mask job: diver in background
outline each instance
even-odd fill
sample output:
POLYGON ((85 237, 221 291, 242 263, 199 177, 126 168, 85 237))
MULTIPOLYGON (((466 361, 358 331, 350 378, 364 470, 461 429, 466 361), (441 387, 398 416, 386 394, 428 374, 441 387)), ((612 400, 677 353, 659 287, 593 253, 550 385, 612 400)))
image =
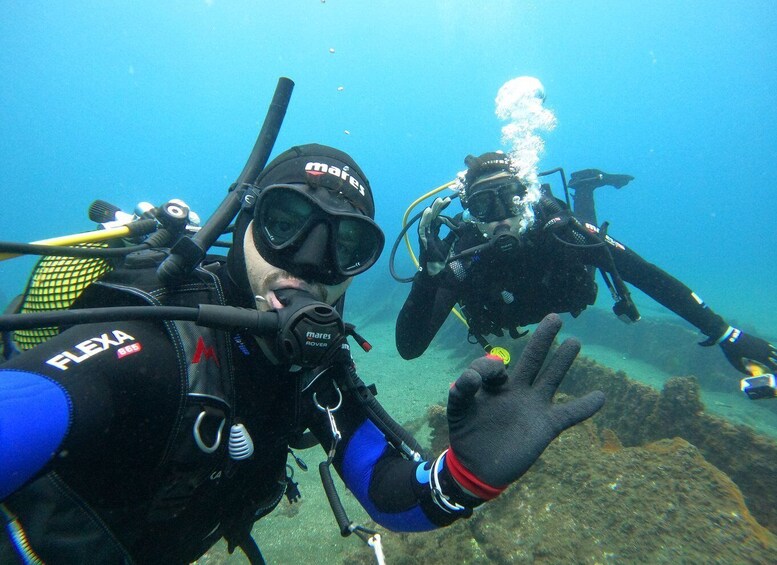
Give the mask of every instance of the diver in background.
MULTIPOLYGON (((475 360, 449 390, 448 413, 451 448, 425 461, 416 442, 386 414, 357 375, 346 341, 309 331, 302 337, 333 352, 308 368, 288 361, 285 345, 239 330, 215 330, 180 321, 128 321, 79 324, 0 365, 0 508, 5 528, 0 538, 0 563, 187 563, 197 559, 221 537, 245 551, 252 563, 264 562, 250 535, 253 523, 274 509, 285 493, 290 501, 300 496, 286 468, 290 448, 320 444, 343 481, 376 522, 396 531, 422 531, 448 525, 495 496, 526 472, 557 434, 594 414, 605 402, 601 391, 557 406, 550 400, 580 348, 575 340, 564 341, 543 370, 543 362, 562 323, 557 316, 548 316, 539 326, 521 361, 508 372, 500 359, 485 357, 475 360)), ((279 314, 333 304, 342 313, 345 292, 353 277, 374 265, 383 247, 383 234, 375 223, 372 192, 364 173, 348 155, 330 147, 312 144, 291 148, 269 163, 243 201, 228 258, 208 257, 182 284, 162 285, 156 277, 158 262, 168 254, 159 248, 140 253, 87 288, 73 308, 105 306, 224 304, 279 314)), ((375 533, 350 523, 342 533, 375 533)))
POLYGON ((451 199, 438 199, 424 211, 419 224, 420 266, 396 323, 396 346, 403 359, 413 359, 424 353, 453 307, 458 303, 474 337, 483 345, 487 334, 502 335, 505 329, 514 339, 523 335, 518 328, 539 322, 548 312, 569 313, 576 317, 596 300, 597 290, 591 271, 599 268, 616 299, 615 313, 628 322, 640 319, 623 280, 632 284, 706 334, 703 346, 720 345, 728 361, 743 374, 777 371, 777 352, 772 344, 729 325, 684 284, 641 257, 596 227, 592 193, 599 182, 623 186, 632 178, 627 175, 607 175, 594 169, 578 172, 569 185, 576 189, 575 209, 587 217, 578 219, 562 201, 555 199, 545 187, 529 188, 523 183, 509 157, 500 151, 466 158, 467 169, 462 182, 461 201, 464 212, 451 219, 440 215, 451 199), (452 230, 442 240, 438 234, 444 222, 452 230))

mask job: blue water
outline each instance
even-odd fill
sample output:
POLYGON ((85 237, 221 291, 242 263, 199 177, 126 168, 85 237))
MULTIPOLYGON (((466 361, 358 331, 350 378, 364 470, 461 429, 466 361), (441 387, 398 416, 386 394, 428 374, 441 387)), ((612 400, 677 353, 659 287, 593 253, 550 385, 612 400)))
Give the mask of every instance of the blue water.
MULTIPOLYGON (((767 336, 777 336, 774 250, 776 193, 771 183, 777 148, 776 12, 769 1, 730 2, 622 1, 515 2, 310 0, 287 1, 2 1, 0 26, 0 171, 2 240, 29 241, 92 228, 85 211, 99 197, 131 210, 139 200, 160 203, 177 196, 207 218, 243 168, 279 76, 289 76, 297 85, 275 151, 310 140, 335 145, 351 153, 365 169, 375 189, 379 221, 391 242, 399 230, 402 211, 416 196, 447 181, 463 168, 463 156, 499 148, 501 123, 494 114, 494 96, 501 85, 515 76, 533 75, 542 81, 559 126, 548 134, 541 168, 564 167, 567 172, 592 166, 637 177, 625 190, 604 189, 598 192, 599 220, 610 220, 612 234, 695 289, 716 311, 767 336)), ((20 291, 31 260, 0 263, 0 297, 6 299, 20 291)), ((391 289, 385 255, 367 279, 391 289)))
MULTIPOLYGON (((348 308, 372 308, 396 314, 406 291, 389 277, 387 257, 407 205, 421 194, 454 178, 466 156, 500 148, 501 121, 493 114, 495 93, 509 79, 526 74, 541 79, 559 125, 546 135, 541 170, 562 166, 568 172, 592 167, 636 177, 626 189, 597 191, 598 219, 611 221, 610 233, 693 288, 723 317, 777 340, 774 164, 777 160, 777 13, 771 0, 558 0, 554 1, 462 0, 68 0, 0 0, 0 240, 29 241, 93 229, 85 213, 92 200, 104 199, 131 211, 139 201, 163 202, 180 197, 206 219, 245 165, 280 75, 297 83, 274 153, 296 144, 317 141, 351 152, 367 174, 375 191, 378 220, 389 242, 380 263, 355 284, 348 308)), ((339 541, 323 496, 307 484, 307 520, 271 522, 259 537, 271 562, 297 562, 339 541)), ((446 389, 451 377, 416 378, 391 349, 390 328, 377 358, 382 365, 365 379, 404 371, 413 386, 446 389)), ((417 397, 417 388, 402 388, 387 379, 380 398, 391 408, 395 395, 402 419, 440 395, 417 397)), ((32 258, 0 262, 0 303, 21 292, 32 258)), ((661 316, 661 308, 636 293, 644 316, 661 316)), ((402 253, 398 267, 409 275, 411 266, 402 253)), ((324 551, 320 563, 336 561, 324 551)))

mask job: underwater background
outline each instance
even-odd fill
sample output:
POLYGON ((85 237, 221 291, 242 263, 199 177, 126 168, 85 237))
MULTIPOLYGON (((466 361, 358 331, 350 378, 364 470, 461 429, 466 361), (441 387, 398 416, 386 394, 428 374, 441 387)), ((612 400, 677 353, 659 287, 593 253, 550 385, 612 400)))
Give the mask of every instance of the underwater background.
MULTIPOLYGON (((636 177, 625 189, 602 188, 596 192, 598 221, 610 221, 610 234, 692 288, 727 321, 772 341, 777 340, 777 280, 774 167, 777 156, 777 12, 770 1, 464 1, 354 0, 26 1, 0 0, 0 227, 0 241, 31 241, 93 229, 86 212, 91 202, 101 198, 131 212, 138 202, 182 199, 205 220, 218 205, 242 169, 254 143, 279 76, 297 83, 273 155, 292 145, 317 141, 349 152, 366 172, 374 191, 377 219, 388 241, 380 262, 352 285, 346 312, 375 347, 372 357, 357 352, 362 379, 379 382, 381 399, 400 422, 422 417, 428 405, 441 400, 448 385, 479 349, 464 342, 466 333, 453 322, 445 326, 422 361, 402 362, 393 346, 393 321, 409 289, 390 278, 387 259, 407 206, 420 195, 455 178, 466 155, 504 148, 494 100, 500 87, 514 77, 530 75, 542 81, 557 127, 544 133, 540 170, 597 168, 636 177)), ((695 330, 637 291, 634 295, 648 330, 621 326, 609 331, 611 299, 602 291, 597 306, 567 324, 564 331, 583 337, 583 354, 660 389, 665 378, 678 373, 648 362, 651 355, 628 354, 602 336, 610 332, 659 340, 665 327, 695 330)), ((316 552, 320 562, 340 562, 339 546, 358 547, 356 540, 341 540, 313 476, 297 519, 275 518, 257 528, 257 539, 271 562, 286 563, 316 552)), ((751 403, 738 390, 739 376, 716 349, 701 352, 690 330, 678 346, 683 375, 695 375, 703 383, 705 370, 696 360, 700 354, 731 383, 702 393, 709 410, 777 438, 776 410, 766 401, 751 403)), ((0 262, 0 299, 4 304, 22 291, 34 257, 0 262)), ((397 256, 397 271, 408 277, 413 268, 402 245, 397 256)), ((551 176, 554 194, 562 195, 558 176, 551 176)))

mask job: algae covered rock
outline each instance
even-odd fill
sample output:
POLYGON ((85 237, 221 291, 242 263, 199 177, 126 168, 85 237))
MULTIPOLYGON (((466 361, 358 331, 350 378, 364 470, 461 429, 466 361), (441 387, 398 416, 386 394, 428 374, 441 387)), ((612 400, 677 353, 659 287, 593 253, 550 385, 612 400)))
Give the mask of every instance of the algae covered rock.
POLYGON ((777 538, 753 519, 737 486, 723 473, 708 462, 693 445, 680 438, 662 440, 639 447, 622 447, 613 431, 600 432, 590 421, 566 432, 553 442, 529 473, 497 499, 478 509, 473 517, 441 531, 406 535, 386 534, 383 540, 388 563, 702 563, 769 563, 777 549, 777 538))

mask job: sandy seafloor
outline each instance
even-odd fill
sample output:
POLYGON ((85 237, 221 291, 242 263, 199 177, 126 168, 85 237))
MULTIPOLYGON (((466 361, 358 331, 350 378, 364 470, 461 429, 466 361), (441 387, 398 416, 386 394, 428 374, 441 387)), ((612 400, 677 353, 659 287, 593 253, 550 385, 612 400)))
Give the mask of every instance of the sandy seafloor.
MULTIPOLYGON (((449 386, 472 359, 481 354, 482 350, 477 345, 448 347, 449 339, 459 343, 467 337, 463 327, 451 317, 446 323, 427 351, 418 359, 406 361, 399 356, 394 345, 394 318, 385 311, 370 315, 346 315, 347 320, 357 325, 357 329, 374 347, 368 354, 353 346, 353 353, 360 376, 368 384, 377 384, 379 401, 396 420, 403 423, 422 417, 429 405, 443 401, 449 386)), ((307 463, 310 470, 304 473, 295 467, 295 480, 299 481, 303 501, 292 506, 284 499, 271 515, 258 522, 252 532, 269 564, 314 563, 318 565, 342 563, 344 553, 355 549, 370 553, 371 549, 354 536, 342 539, 320 483, 316 464, 325 459, 323 450, 318 447, 296 453, 307 463)), ((738 379, 738 375, 732 381, 732 391, 728 393, 702 391, 702 398, 708 411, 736 423, 749 425, 760 433, 777 437, 777 413, 768 409, 766 403, 749 401, 734 385, 738 379)), ((664 381, 673 376, 663 372, 643 361, 628 358, 621 352, 598 345, 587 345, 583 342, 581 354, 609 367, 626 372, 629 377, 660 390, 664 381)), ((340 495, 352 521, 363 524, 369 518, 335 475, 340 495)), ((226 559, 225 545, 221 543, 197 563, 249 563, 239 550, 226 559)), ((574 337, 563 329, 558 338, 574 337)), ((381 530, 383 536, 391 536, 391 532, 381 530)), ((391 564, 391 555, 386 555, 386 562, 391 564)), ((566 328, 580 321, 568 322, 566 328)), ((419 438, 424 443, 423 429, 419 438)))

